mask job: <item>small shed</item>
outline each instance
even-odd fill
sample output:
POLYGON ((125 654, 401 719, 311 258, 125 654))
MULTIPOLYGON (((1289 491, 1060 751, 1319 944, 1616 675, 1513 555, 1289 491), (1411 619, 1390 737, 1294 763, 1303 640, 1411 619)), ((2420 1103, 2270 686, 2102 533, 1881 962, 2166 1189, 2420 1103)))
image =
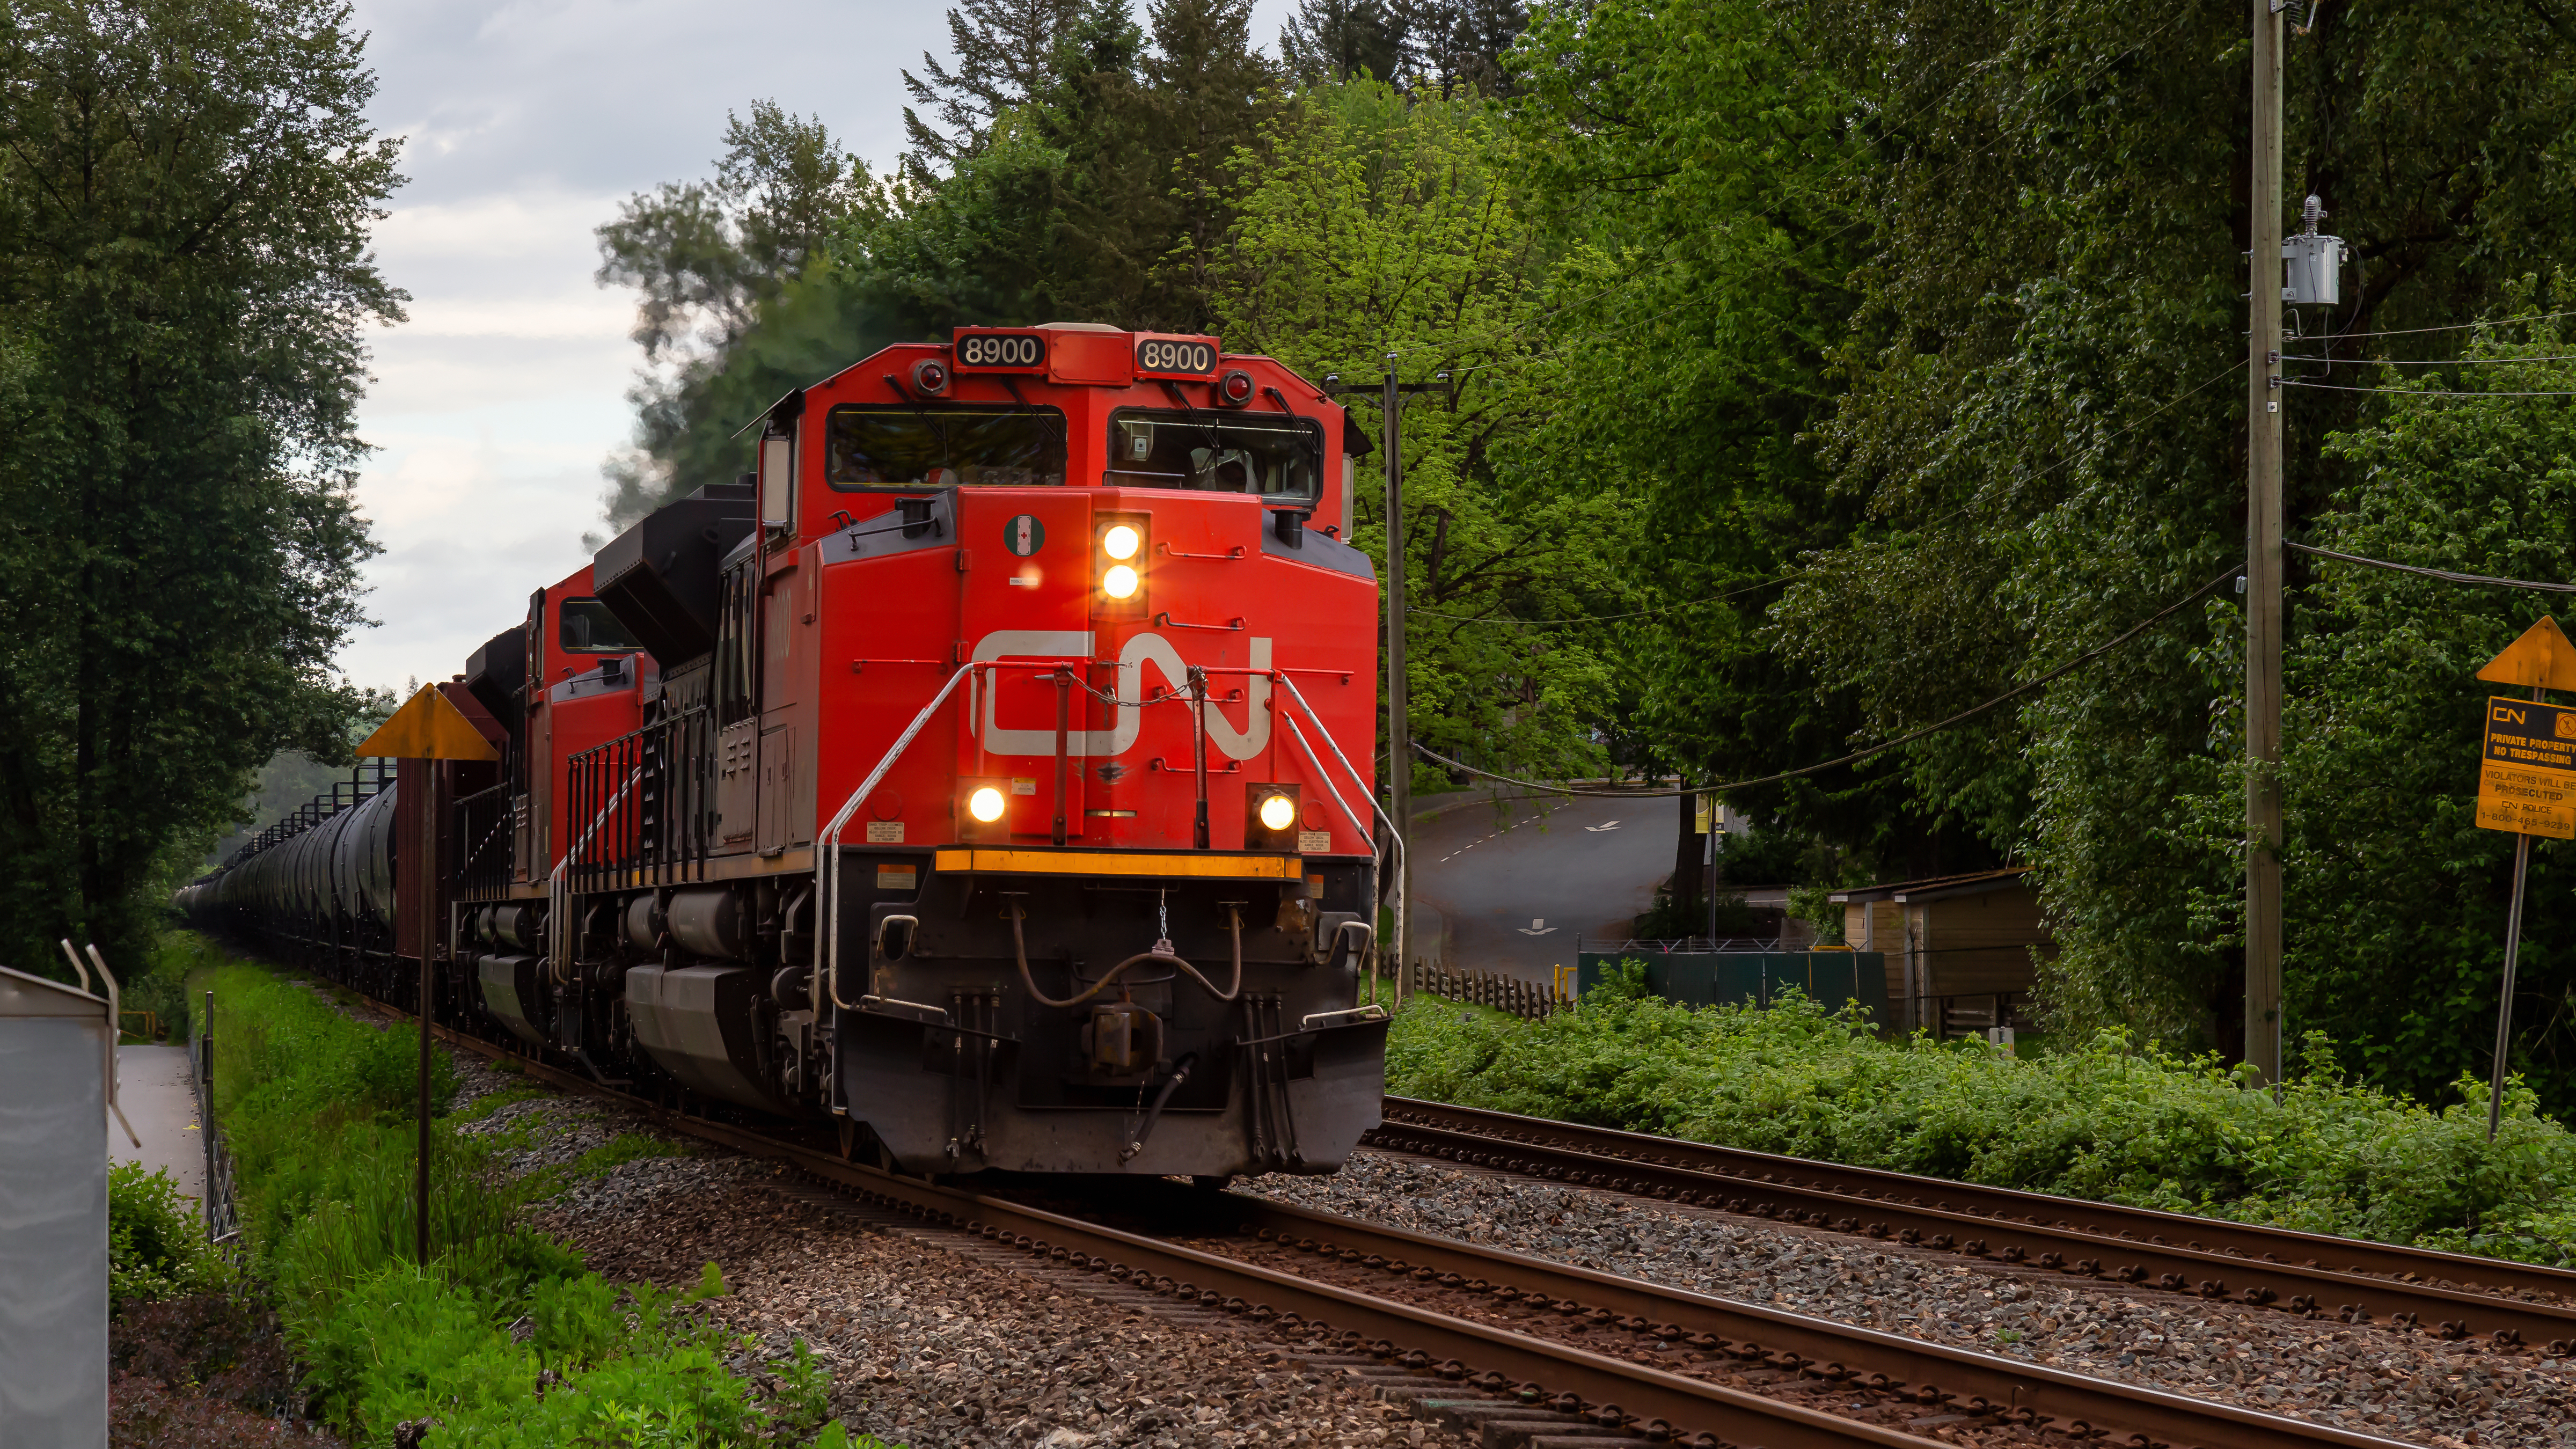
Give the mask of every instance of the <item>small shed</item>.
POLYGON ((2058 947, 2044 925, 2028 866, 1845 889, 1830 897, 1844 908, 1845 941, 1858 951, 1884 953, 1891 1020, 1901 1031, 1930 1030, 1941 1036, 1967 1035, 1993 1026, 2025 1026, 2035 980, 2034 956, 2053 957, 2058 947))
POLYGON ((107 1120, 114 1045, 109 1001, 40 977, 0 967, 0 1449, 38 1446, 101 1449, 107 1444, 108 1282, 107 1120))

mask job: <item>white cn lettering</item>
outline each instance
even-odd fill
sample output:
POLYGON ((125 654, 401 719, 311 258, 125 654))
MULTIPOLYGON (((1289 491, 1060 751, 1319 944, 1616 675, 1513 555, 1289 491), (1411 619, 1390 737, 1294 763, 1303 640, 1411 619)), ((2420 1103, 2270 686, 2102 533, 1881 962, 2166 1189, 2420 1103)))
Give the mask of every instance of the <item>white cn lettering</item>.
MULTIPOLYGON (((1170 691, 1186 688, 1187 667, 1172 644, 1160 635, 1145 631, 1129 638, 1118 665, 1115 696, 1120 702, 1112 729, 1069 732, 1067 754, 1084 758, 1111 758, 1132 749, 1140 733, 1144 667, 1151 663, 1170 691)), ((1235 676, 1213 676, 1205 717, 1208 742, 1228 759, 1247 760, 1269 747, 1272 683, 1262 674, 1244 676, 1243 726, 1239 729, 1216 697, 1229 689, 1224 681, 1235 676)), ((970 653, 975 662, 1024 659, 1036 663, 1088 659, 1093 647, 1093 635, 1086 631, 1004 630, 983 636, 970 653)), ((1056 740, 1052 728, 1009 728, 998 723, 996 694, 982 670, 970 683, 970 723, 987 750, 1002 755, 1053 756, 1056 740)), ((1258 671, 1271 667, 1274 641, 1263 636, 1250 639, 1249 668, 1258 671)))

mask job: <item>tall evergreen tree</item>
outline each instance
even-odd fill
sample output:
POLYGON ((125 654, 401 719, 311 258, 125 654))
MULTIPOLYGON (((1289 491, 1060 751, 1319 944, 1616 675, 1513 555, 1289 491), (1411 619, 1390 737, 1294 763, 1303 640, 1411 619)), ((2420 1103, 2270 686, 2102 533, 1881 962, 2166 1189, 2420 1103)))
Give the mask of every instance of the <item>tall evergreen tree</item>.
POLYGON ((374 88, 346 4, 333 0, 16 0, 0 17, 0 640, 0 957, 22 966, 56 960, 55 938, 95 938, 121 967, 138 966, 166 899, 154 891, 239 812, 252 772, 284 746, 345 761, 343 725, 360 701, 328 674, 331 657, 359 616, 357 567, 373 549, 351 495, 368 324, 400 320, 403 297, 376 272, 367 232, 395 185, 396 141, 375 137, 365 115, 374 88))
POLYGON ((1464 88, 1489 97, 1513 95, 1516 83, 1502 58, 1529 26, 1529 12, 1522 0, 1432 0, 1421 9, 1412 33, 1417 51, 1420 81, 1446 97, 1464 88))
MULTIPOLYGON (((1165 147, 1168 193, 1180 203, 1169 232, 1174 258, 1166 282, 1203 296, 1198 265, 1225 233, 1232 209, 1226 203, 1228 167, 1238 151, 1254 145, 1263 121, 1277 109, 1278 68, 1250 45, 1251 0, 1153 0, 1148 13, 1153 49, 1140 66, 1154 120, 1165 147)), ((1198 325, 1205 316, 1203 302, 1190 305, 1190 325, 1198 325)), ((1165 310, 1166 326, 1182 320, 1165 310)))
POLYGON ((753 101, 748 119, 730 113, 713 181, 666 184, 628 198, 617 219, 597 229, 603 259, 595 278, 602 285, 631 286, 638 294, 637 321, 630 334, 657 369, 643 374, 628 394, 638 411, 637 440, 607 463, 610 521, 621 526, 657 505, 676 481, 668 460, 692 422, 679 397, 724 361, 755 323, 761 308, 807 269, 872 195, 865 164, 839 147, 821 120, 796 117, 766 99, 753 101))
POLYGON ((1363 76, 1402 85, 1411 58, 1414 0, 1302 0, 1279 37, 1285 69, 1300 83, 1310 86, 1363 76))
POLYGON ((1028 103, 1054 81, 1059 45, 1084 14, 1083 0, 963 0, 962 7, 947 11, 955 66, 924 52, 922 77, 905 70, 902 80, 914 103, 904 109, 908 169, 924 180, 936 168, 953 167, 959 157, 980 147, 996 120, 1008 110, 1028 103))

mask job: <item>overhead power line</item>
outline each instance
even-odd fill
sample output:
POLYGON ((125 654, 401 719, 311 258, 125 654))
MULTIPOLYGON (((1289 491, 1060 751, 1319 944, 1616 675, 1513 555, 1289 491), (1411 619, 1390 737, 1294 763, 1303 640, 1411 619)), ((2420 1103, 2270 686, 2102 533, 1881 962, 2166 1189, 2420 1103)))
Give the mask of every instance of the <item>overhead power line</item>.
POLYGON ((2393 571, 2423 576, 2460 584, 2508 587, 2556 593, 2576 593, 2576 584, 2542 582, 2481 575, 2410 565, 2296 543, 2288 542, 2285 547, 2303 553, 2393 571))
POLYGON ((1614 614, 1556 619, 1522 619, 1505 616, 1462 616, 1415 608, 1407 613, 1471 624, 1520 625, 1530 627, 1552 627, 1646 617, 1692 609, 1739 596, 1796 577, 1800 571, 1791 571, 1755 581, 1725 592, 1658 608, 1614 614))
POLYGON ((2439 367, 2505 365, 2576 361, 2576 354, 2478 357, 2474 356, 2449 359, 2417 359, 2413 360, 2354 358, 2338 359, 2316 355, 2286 354, 2284 361, 2340 362, 2347 366, 2360 367, 2439 367))
POLYGON ((1881 743, 1835 759, 1766 776, 1674 790, 1636 791, 1582 790, 1488 772, 1442 755, 1417 741, 1412 746, 1427 758, 1468 773, 1545 795, 1633 799, 1668 798, 1761 785, 1805 776, 1861 761, 1940 732, 1995 709, 2127 644, 2145 631, 2244 571, 2239 563, 2105 643, 2080 654, 2047 673, 1938 722, 1881 743))
POLYGON ((2337 334, 2337 338, 2411 335, 2513 325, 2576 316, 2576 310, 2569 310, 2499 319, 2416 328, 2344 333, 2337 334))
POLYGON ((2576 397, 2576 390, 2449 390, 2402 387, 2372 387, 2329 384, 2284 378, 2282 383, 2287 386, 2358 393, 2373 393, 2423 397, 2576 397))

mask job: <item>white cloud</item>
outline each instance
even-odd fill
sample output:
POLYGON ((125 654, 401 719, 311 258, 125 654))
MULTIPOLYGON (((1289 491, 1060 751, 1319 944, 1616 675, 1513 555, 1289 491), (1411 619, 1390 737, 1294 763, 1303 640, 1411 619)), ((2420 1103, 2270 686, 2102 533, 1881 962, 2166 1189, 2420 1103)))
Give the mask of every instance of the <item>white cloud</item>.
MULTIPOLYGON (((901 147, 901 70, 930 48, 946 54, 945 4, 790 0, 708 5, 692 0, 359 0, 356 17, 380 84, 373 116, 383 134, 404 136, 406 185, 374 238, 384 275, 413 295, 408 323, 376 334, 361 434, 379 449, 362 472, 358 495, 386 552, 369 564, 367 612, 384 623, 352 638, 339 663, 357 682, 389 686, 456 673, 476 646, 523 615, 528 594, 586 563, 582 534, 600 528, 601 462, 630 435, 626 394, 641 359, 630 340, 632 296, 595 286, 595 231, 632 192, 709 174, 727 113, 769 97, 794 113, 820 116, 845 144, 883 169, 901 147)), ((1253 36, 1269 46, 1291 0, 1260 0, 1253 36)))

